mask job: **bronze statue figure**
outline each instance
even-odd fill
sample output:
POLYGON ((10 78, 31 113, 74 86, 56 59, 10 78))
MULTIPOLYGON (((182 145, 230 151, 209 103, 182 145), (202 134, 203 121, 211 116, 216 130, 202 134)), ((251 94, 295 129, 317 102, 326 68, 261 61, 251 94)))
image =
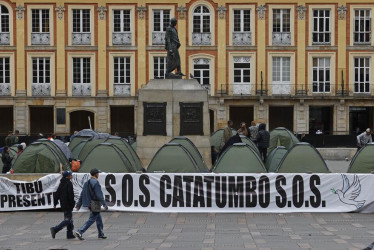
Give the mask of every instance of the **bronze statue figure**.
POLYGON ((167 62, 165 78, 168 79, 181 79, 184 75, 181 71, 181 67, 180 56, 178 50, 180 46, 181 45, 179 40, 177 31, 175 27, 177 23, 177 19, 175 18, 171 18, 170 23, 170 25, 166 28, 165 41, 165 48, 167 51, 167 62), (177 70, 176 74, 171 73, 176 69, 178 69, 177 70))

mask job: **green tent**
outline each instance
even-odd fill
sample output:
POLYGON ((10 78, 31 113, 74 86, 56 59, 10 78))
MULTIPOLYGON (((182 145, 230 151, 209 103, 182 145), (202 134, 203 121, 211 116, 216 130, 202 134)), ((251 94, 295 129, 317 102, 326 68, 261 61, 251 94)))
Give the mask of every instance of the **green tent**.
POLYGON ((46 139, 40 139, 35 142, 38 142, 49 145, 50 147, 54 149, 55 152, 60 158, 65 157, 68 161, 70 157, 71 159, 71 152, 69 148, 64 144, 59 143, 55 143, 58 142, 56 141, 63 142, 59 140, 53 141, 46 139))
POLYGON ((75 136, 71 142, 69 144, 69 146, 68 146, 71 151, 72 151, 75 146, 76 146, 81 142, 87 140, 91 140, 94 138, 90 136, 75 136))
POLYGON ((94 149, 92 148, 94 148, 101 143, 103 143, 107 140, 104 138, 102 139, 94 139, 90 140, 87 142, 85 144, 82 148, 78 155, 77 159, 84 161, 89 153, 94 149))
POLYGON ((250 146, 245 143, 235 143, 227 149, 225 151, 220 157, 217 161, 214 168, 213 168, 212 172, 217 173, 267 173, 264 164, 259 156, 250 146))
POLYGON ((347 173, 371 173, 374 169, 374 143, 370 143, 368 144, 367 144, 358 151, 353 158, 348 169, 347 173))
POLYGON ((284 147, 282 146, 278 146, 268 155, 265 166, 269 173, 272 172, 276 172, 277 169, 279 164, 288 150, 284 147))
POLYGON ((147 172, 151 173, 154 172, 177 173, 200 173, 200 170, 197 165, 195 161, 191 155, 185 147, 179 144, 175 143, 167 143, 160 148, 155 155, 150 163, 148 167, 147 172))
POLYGON ((242 135, 240 135, 240 137, 243 143, 245 143, 249 146, 257 153, 258 153, 259 156, 260 154, 260 153, 257 146, 256 145, 253 141, 246 136, 242 135))
POLYGON ((327 166, 325 162, 320 154, 313 146, 308 143, 298 143, 294 145, 291 149, 289 149, 287 153, 279 164, 278 168, 275 172, 282 173, 306 173, 310 172, 315 173, 331 173, 327 166))
POLYGON ((126 156, 130 162, 136 169, 136 171, 141 171, 143 170, 143 166, 136 152, 126 140, 119 137, 118 137, 113 136, 106 139, 105 143, 111 143, 117 146, 126 156))
POLYGON ((194 159, 201 172, 209 172, 209 170, 204 161, 200 153, 192 141, 185 137, 181 136, 179 137, 177 137, 171 140, 169 143, 177 143, 183 146, 184 146, 194 159))
POLYGON ((134 150, 135 152, 137 149, 137 142, 135 141, 131 143, 131 146, 134 150))
POLYGON ((70 164, 62 152, 57 153, 56 149, 51 145, 47 143, 38 142, 34 142, 28 146, 16 160, 12 168, 15 173, 58 173, 60 170, 60 164, 62 164, 64 170, 70 170, 70 164))
MULTIPOLYGON (((216 131, 212 134, 210 138, 210 142, 211 146, 213 146, 219 151, 221 150, 224 145, 223 141, 222 141, 224 129, 223 128, 216 131)), ((236 135, 237 133, 237 131, 233 129, 232 128, 233 135, 236 135)))
POLYGON ((270 145, 268 149, 268 154, 270 154, 272 150, 276 148, 278 146, 284 146, 287 150, 291 148, 291 147, 296 144, 300 142, 299 141, 295 135, 290 131, 283 127, 280 127, 276 128, 270 132, 270 145))
MULTIPOLYGON (((10 157, 13 157, 12 164, 13 165, 17 157, 17 153, 18 151, 17 146, 11 146, 13 147, 9 147, 10 151, 9 153, 10 157)), ((1 153, 0 155, 0 170, 2 170, 4 164, 3 163, 1 159, 2 155, 1 153)))
POLYGON ((99 169, 104 172, 119 173, 133 173, 137 171, 134 166, 132 166, 129 160, 123 152, 115 145, 111 143, 100 143, 93 148, 88 154, 84 161, 82 163, 80 168, 78 172, 81 173, 89 173, 91 169, 95 168, 99 169))
POLYGON ((84 141, 80 141, 75 147, 71 149, 72 154, 72 158, 75 159, 79 159, 79 155, 82 150, 86 144, 87 142, 88 144, 89 140, 82 140, 84 141))

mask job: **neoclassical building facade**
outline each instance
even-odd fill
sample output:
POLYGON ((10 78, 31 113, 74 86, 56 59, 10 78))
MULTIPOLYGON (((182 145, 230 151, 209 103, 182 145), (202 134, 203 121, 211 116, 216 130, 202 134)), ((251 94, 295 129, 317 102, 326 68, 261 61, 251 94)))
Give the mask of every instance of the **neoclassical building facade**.
POLYGON ((137 125, 137 91, 151 80, 164 78, 166 66, 166 52, 164 48, 165 31, 171 17, 179 19, 177 27, 181 46, 179 50, 182 63, 182 70, 188 79, 193 77, 208 90, 211 132, 221 127, 231 118, 237 127, 241 121, 267 122, 268 130, 282 125, 297 133, 313 133, 318 129, 327 134, 350 134, 373 126, 373 106, 374 40, 372 34, 374 23, 374 2, 370 0, 353 1, 333 0, 326 2, 311 0, 271 0, 248 1, 206 0, 176 1, 129 0, 125 2, 116 0, 67 1, 63 0, 0 0, 0 113, 2 117, 0 133, 5 135, 8 130, 18 130, 23 134, 32 135, 40 132, 67 135, 75 130, 91 126, 100 132, 119 132, 123 135, 133 135, 137 125))

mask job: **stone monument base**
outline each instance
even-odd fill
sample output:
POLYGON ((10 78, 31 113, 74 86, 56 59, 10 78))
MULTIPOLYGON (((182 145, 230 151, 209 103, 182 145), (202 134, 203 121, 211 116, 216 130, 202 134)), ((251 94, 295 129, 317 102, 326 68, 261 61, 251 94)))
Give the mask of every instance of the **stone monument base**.
POLYGON ((210 124, 208 102, 208 92, 196 80, 168 79, 160 79, 156 80, 151 80, 146 86, 139 90, 137 117, 138 124, 137 129, 137 153, 144 166, 147 167, 158 150, 165 144, 177 136, 184 136, 191 140, 195 145, 199 151, 208 167, 211 168, 210 124), (181 119, 181 108, 187 107, 186 113, 181 119), (193 122, 200 117, 203 121, 193 123, 193 122), (194 114, 201 112, 200 116, 194 114), (152 110, 145 108, 150 106, 152 110), (194 125, 188 126, 189 122, 194 125), (190 108, 187 104, 192 104, 190 108), (144 114, 148 112, 152 114, 144 114), (193 130, 188 129, 193 127, 193 130))

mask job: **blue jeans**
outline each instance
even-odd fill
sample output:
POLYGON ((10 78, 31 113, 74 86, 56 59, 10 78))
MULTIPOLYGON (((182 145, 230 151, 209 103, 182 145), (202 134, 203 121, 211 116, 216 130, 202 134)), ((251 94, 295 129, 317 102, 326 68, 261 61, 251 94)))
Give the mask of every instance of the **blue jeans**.
POLYGON ((64 220, 58 225, 54 227, 54 229, 56 233, 61 230, 65 227, 67 227, 67 235, 68 237, 73 236, 73 234, 72 232, 74 228, 72 216, 72 211, 64 211, 64 220))
POLYGON ((102 218, 100 212, 90 212, 90 216, 88 220, 78 231, 81 235, 82 234, 96 221, 96 225, 98 230, 98 236, 104 236, 103 229, 103 225, 102 218))

